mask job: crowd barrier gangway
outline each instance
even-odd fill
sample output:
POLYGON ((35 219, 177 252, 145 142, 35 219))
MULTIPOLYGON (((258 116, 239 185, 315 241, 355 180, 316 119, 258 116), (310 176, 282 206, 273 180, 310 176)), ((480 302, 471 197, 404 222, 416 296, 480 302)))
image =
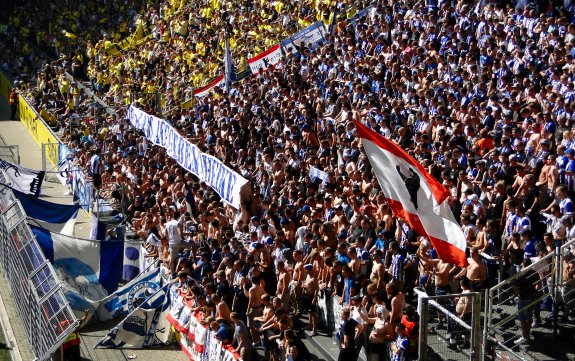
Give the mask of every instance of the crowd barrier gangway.
POLYGON ((482 353, 481 310, 482 304, 481 300, 482 296, 479 292, 462 293, 436 296, 430 296, 423 290, 417 288, 413 289, 418 297, 419 329, 418 360, 423 361, 430 359, 434 355, 442 358, 462 360, 479 361, 484 359, 482 353), (456 302, 461 298, 472 307, 462 318, 456 312, 456 302))
MULTIPOLYGON (((0 265, 8 282, 17 311, 22 323, 33 354, 36 360, 42 361, 50 359, 71 334, 78 328, 80 322, 75 316, 64 295, 54 269, 50 262, 45 258, 43 253, 26 221, 27 216, 22 206, 8 187, 0 185, 0 265)), ((8 179, 4 172, 0 170, 0 183, 8 185, 8 179)))
POLYGON ((575 315, 575 239, 571 239, 560 247, 558 254, 556 273, 557 284, 555 288, 555 298, 561 307, 562 315, 554 318, 554 334, 557 334, 559 320, 567 321, 569 318, 574 319, 575 315), (567 275, 567 280, 563 277, 567 275), (570 311, 570 315, 566 314, 570 311))
POLYGON ((559 256, 559 248, 542 257, 534 260, 532 264, 507 278, 495 286, 486 291, 485 306, 485 317, 483 350, 487 352, 490 342, 495 343, 495 348, 501 348, 518 360, 525 360, 519 345, 514 343, 521 337, 520 325, 516 320, 519 313, 531 309, 535 320, 542 320, 549 316, 551 310, 540 307, 547 304, 556 297, 556 288, 557 273, 561 268, 560 262, 557 261, 559 256), (540 285, 537 293, 522 308, 518 310, 518 298, 514 288, 522 276, 531 271, 535 271, 539 277, 537 281, 540 285))

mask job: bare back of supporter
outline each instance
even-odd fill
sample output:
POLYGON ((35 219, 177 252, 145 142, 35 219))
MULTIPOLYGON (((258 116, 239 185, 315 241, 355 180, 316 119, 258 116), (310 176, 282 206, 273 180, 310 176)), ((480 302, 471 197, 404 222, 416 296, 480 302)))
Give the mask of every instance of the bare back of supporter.
POLYGON ((450 273, 453 269, 453 265, 445 262, 440 261, 434 269, 433 271, 435 286, 435 295, 447 295, 452 293, 452 290, 449 278, 450 273))
POLYGON ((168 241, 170 252, 170 268, 173 270, 174 261, 177 256, 179 251, 184 247, 182 235, 182 226, 179 222, 180 213, 176 211, 172 214, 172 219, 166 223, 165 228, 165 235, 168 239, 168 241))
POLYGON ((248 323, 247 326, 250 330, 252 337, 253 342, 259 342, 259 335, 256 326, 254 318, 263 316, 264 306, 262 302, 262 297, 265 293, 264 290, 259 283, 261 278, 257 277, 252 277, 252 282, 251 286, 248 290, 246 286, 244 286, 244 291, 247 291, 248 301, 247 310, 246 314, 248 323))

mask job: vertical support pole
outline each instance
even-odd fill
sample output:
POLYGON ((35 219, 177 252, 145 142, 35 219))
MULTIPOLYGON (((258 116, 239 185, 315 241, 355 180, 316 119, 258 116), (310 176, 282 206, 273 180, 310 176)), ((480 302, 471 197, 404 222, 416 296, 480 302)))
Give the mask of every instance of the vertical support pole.
POLYGON ((487 346, 489 338, 489 328, 491 320, 491 316, 490 293, 488 289, 486 289, 484 295, 484 310, 485 314, 484 321, 483 332, 481 352, 481 359, 484 360, 486 356, 487 352, 487 346))
POLYGON ((561 246, 557 246, 555 250, 555 266, 554 268, 555 274, 553 278, 553 301, 552 310, 555 309, 555 312, 553 320, 553 333, 556 337, 558 333, 558 327, 559 309, 558 311, 559 303, 558 305, 560 289, 562 281, 562 265, 563 267, 562 257, 561 246))
POLYGON ((42 153, 42 171, 44 171, 45 172, 47 168, 46 163, 46 148, 47 144, 46 143, 42 143, 42 148, 41 146, 42 153))
POLYGON ((481 320, 481 298, 482 294, 478 292, 474 293, 473 300, 472 308, 471 331, 471 348, 470 359, 473 361, 478 361, 483 360, 481 353, 482 347, 482 336, 480 324, 481 320))
POLYGON ((418 352, 420 361, 425 361, 427 358, 427 341, 428 333, 427 335, 429 317, 428 300, 427 298, 421 298, 422 305, 421 310, 419 328, 419 339, 418 352))

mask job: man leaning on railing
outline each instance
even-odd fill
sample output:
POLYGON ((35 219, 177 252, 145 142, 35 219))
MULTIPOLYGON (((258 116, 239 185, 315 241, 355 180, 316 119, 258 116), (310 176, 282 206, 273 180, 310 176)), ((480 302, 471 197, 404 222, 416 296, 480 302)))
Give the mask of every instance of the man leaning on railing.
POLYGON ((521 324, 521 336, 513 343, 518 344, 530 341, 530 335, 533 318, 533 308, 537 303, 542 287, 539 275, 535 270, 531 269, 526 270, 532 263, 529 258, 524 258, 522 265, 522 270, 523 274, 514 282, 513 287, 514 290, 518 296, 518 318, 521 324))

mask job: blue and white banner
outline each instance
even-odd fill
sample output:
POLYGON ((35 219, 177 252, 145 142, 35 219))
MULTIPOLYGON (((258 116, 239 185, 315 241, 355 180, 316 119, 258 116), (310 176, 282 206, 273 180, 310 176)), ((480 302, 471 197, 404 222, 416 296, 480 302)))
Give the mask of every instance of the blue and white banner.
POLYGON ((308 48, 311 43, 312 48, 314 48, 318 45, 325 40, 324 34, 325 32, 325 27, 323 22, 319 21, 301 30, 292 36, 280 42, 281 47, 285 49, 286 51, 295 53, 297 51, 294 46, 299 46, 303 45, 308 48))
POLYGON ((96 314, 99 321, 103 321, 113 319, 121 314, 125 314, 133 311, 148 297, 160 289, 162 275, 159 268, 155 268, 142 273, 127 284, 112 294, 101 300, 101 303, 96 311, 96 314))
POLYGON ((96 346, 104 348, 129 348, 134 349, 165 345, 170 341, 171 329, 170 325, 166 318, 170 308, 170 294, 168 291, 169 284, 158 290, 143 302, 139 307, 134 310, 121 322, 108 333, 96 346))
POLYGON ((78 205, 67 205, 50 202, 13 189, 14 194, 18 199, 23 207, 28 217, 41 221, 54 224, 59 223, 67 223, 70 219, 75 218, 80 208, 78 205))
POLYGON ((66 296, 75 311, 83 312, 87 308, 92 310, 97 307, 98 302, 117 290, 123 258, 123 242, 109 241, 95 241, 75 238, 52 232, 42 228, 30 226, 45 256, 53 265, 59 277, 63 282, 66 296))
POLYGON ((4 185, 20 192, 32 195, 38 197, 41 193, 41 187, 44 179, 45 173, 44 171, 38 171, 26 168, 13 164, 2 159, 0 159, 0 169, 4 170, 5 174, 6 174, 8 183, 4 185))
POLYGON ((215 190, 225 202, 238 209, 240 208, 240 193, 241 189, 248 181, 239 174, 226 166, 217 158, 201 152, 199 148, 180 135, 176 129, 175 129, 164 120, 148 114, 137 108, 132 105, 128 111, 128 118, 134 127, 143 131, 146 137, 149 141, 166 149, 168 155, 177 161, 183 168, 192 173, 215 190))
POLYGON ((74 155, 70 153, 63 159, 59 160, 57 167, 58 171, 56 175, 58 179, 63 185, 68 187, 72 184, 74 172, 78 170, 76 166, 73 163, 74 159, 74 155))
POLYGON ((321 179, 323 184, 329 183, 329 174, 315 167, 311 166, 310 165, 309 171, 309 175, 312 180, 319 179, 321 179))
POLYGON ((75 201, 82 207, 88 212, 91 201, 91 184, 87 181, 83 172, 80 168, 77 167, 72 170, 73 174, 72 185, 75 201))
POLYGON ((142 246, 142 242, 138 241, 124 241, 124 253, 122 273, 122 280, 126 281, 130 281, 137 277, 143 269, 141 268, 145 263, 144 259, 145 255, 143 251, 145 250, 142 246))

